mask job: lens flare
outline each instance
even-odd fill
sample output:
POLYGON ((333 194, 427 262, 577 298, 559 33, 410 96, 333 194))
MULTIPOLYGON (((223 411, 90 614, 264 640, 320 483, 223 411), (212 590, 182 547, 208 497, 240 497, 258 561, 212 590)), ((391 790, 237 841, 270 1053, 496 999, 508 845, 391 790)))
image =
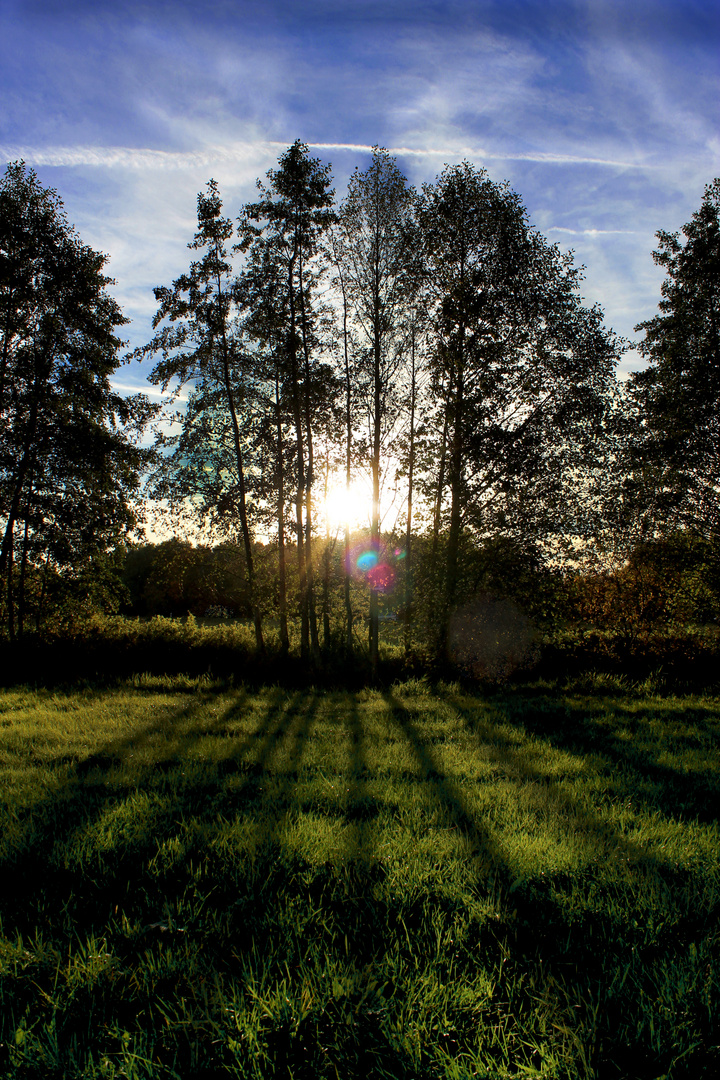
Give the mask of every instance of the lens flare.
POLYGON ((357 558, 356 563, 357 568, 363 573, 367 573, 375 569, 378 564, 378 553, 373 550, 363 551, 357 558))
POLYGON ((386 552, 382 544, 364 542, 353 548, 348 554, 347 569, 358 580, 364 581, 373 591, 384 593, 391 591, 395 584, 395 571, 392 563, 396 557, 392 551, 386 552))
POLYGON ((375 566, 368 572, 367 576, 368 582, 373 590, 384 593, 390 591, 394 585, 395 575, 392 567, 384 563, 375 566))

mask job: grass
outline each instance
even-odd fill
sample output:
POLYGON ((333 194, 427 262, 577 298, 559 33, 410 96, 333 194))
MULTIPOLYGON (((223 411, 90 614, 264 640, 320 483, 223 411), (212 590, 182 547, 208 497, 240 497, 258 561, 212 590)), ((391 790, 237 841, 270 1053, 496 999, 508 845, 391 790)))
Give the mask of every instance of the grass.
POLYGON ((476 1077, 710 1078, 720 1074, 720 834, 720 701, 713 698, 660 696, 610 677, 476 695, 453 685, 409 681, 383 691, 255 690, 199 679, 145 677, 118 684, 61 690, 16 688, 0 691, 0 1078, 107 1077, 459 1078, 476 1077))

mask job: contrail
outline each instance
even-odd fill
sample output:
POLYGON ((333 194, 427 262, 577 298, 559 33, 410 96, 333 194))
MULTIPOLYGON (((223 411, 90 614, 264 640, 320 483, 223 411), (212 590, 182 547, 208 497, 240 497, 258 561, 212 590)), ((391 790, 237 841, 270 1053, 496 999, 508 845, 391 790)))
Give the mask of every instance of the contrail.
POLYGON ((637 230, 611 229, 598 229, 594 228, 586 229, 576 229, 564 227, 549 226, 542 231, 547 232, 559 232, 577 235, 587 235, 591 236, 602 235, 614 235, 618 234, 627 235, 637 235, 637 230))
MULTIPOLYGON (((482 158, 490 160, 509 160, 528 161, 552 164, 594 164, 612 167, 633 168, 654 168, 654 166, 641 163, 594 157, 568 155, 538 152, 533 154, 489 151, 483 148, 460 147, 452 148, 413 148, 400 146, 386 148, 390 154, 401 156, 432 156, 462 158, 482 158)), ((309 147, 314 149, 341 150, 349 150, 370 153, 375 147, 362 144, 340 143, 307 143, 309 147)), ((284 146, 285 144, 276 143, 271 145, 284 146)))
MULTIPOLYGON (((0 154, 6 160, 23 160, 32 165, 58 167, 94 166, 139 169, 183 169, 206 168, 225 162, 229 163, 241 161, 251 162, 259 156, 272 155, 279 149, 286 149, 287 143, 278 141, 259 141, 210 147, 202 150, 180 152, 126 147, 91 147, 87 146, 34 148, 28 147, 1 147, 0 154)), ((466 159, 521 161, 565 165, 591 165, 628 169, 649 169, 658 167, 642 163, 595 157, 548 153, 493 152, 480 147, 422 148, 400 146, 387 148, 389 153, 402 157, 436 157, 448 159, 466 159)), ((370 153, 375 148, 366 144, 317 142, 306 144, 314 150, 370 153)))

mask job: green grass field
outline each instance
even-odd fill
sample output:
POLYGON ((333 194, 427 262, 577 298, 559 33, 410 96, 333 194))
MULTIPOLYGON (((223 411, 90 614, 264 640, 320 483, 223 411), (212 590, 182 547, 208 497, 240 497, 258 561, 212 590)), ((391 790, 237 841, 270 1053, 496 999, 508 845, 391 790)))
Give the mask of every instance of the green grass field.
POLYGON ((541 684, 481 697, 453 685, 400 684, 387 691, 253 691, 207 681, 146 676, 115 687, 0 691, 0 1078, 39 1077, 448 1078, 483 1077, 714 1078, 720 1075, 720 699, 657 696, 599 678, 562 689, 541 684))

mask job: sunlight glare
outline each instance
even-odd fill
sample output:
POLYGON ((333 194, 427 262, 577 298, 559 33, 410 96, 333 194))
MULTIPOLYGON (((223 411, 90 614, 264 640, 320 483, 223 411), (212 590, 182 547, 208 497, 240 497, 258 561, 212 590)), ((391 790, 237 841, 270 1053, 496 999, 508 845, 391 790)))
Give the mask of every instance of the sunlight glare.
POLYGON ((357 481, 353 481, 348 490, 344 483, 335 484, 328 491, 327 495, 322 504, 322 512, 328 531, 332 533, 343 530, 347 522, 352 529, 368 525, 370 521, 372 510, 372 504, 371 493, 366 485, 357 481))

